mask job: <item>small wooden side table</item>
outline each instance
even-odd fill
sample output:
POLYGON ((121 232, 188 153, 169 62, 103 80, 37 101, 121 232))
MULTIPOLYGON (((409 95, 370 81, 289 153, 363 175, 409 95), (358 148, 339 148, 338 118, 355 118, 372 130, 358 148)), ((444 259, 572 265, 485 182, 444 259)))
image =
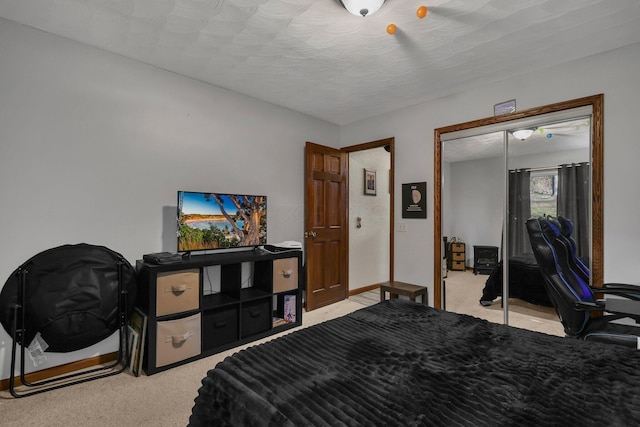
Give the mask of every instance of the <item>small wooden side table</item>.
POLYGON ((428 301, 427 288, 423 286, 415 285, 407 283, 394 281, 386 282, 380 285, 380 301, 384 301, 386 298, 386 294, 388 291, 390 299, 398 298, 399 295, 408 296, 412 302, 416 302, 416 296, 421 296, 423 305, 428 305, 428 301))

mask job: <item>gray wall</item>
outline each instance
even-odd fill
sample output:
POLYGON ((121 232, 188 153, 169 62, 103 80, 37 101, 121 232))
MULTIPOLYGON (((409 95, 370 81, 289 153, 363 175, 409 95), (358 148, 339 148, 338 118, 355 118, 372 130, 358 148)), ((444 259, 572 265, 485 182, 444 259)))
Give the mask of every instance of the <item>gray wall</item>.
MULTIPOLYGON (((0 19, 0 231, 0 287, 18 265, 40 251, 63 244, 84 242, 106 246, 122 254, 133 264, 145 253, 176 250, 175 219, 178 190, 233 192, 268 195, 268 229, 270 241, 303 240, 303 194, 304 142, 309 141, 338 147, 339 131, 337 126, 171 73, 0 19)), ((116 350, 114 337, 82 351, 65 354, 49 354, 44 368, 116 350)), ((8 378, 11 339, 0 327, 0 378, 8 378)))

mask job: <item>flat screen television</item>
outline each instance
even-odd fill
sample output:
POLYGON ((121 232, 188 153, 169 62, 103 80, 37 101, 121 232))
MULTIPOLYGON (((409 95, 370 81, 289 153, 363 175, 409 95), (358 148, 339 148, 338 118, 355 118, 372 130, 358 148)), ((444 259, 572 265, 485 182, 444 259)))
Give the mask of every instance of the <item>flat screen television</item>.
POLYGON ((254 247, 265 244, 267 240, 267 197, 260 195, 250 195, 178 191, 178 239, 177 248, 178 252, 185 252, 235 248, 254 247))

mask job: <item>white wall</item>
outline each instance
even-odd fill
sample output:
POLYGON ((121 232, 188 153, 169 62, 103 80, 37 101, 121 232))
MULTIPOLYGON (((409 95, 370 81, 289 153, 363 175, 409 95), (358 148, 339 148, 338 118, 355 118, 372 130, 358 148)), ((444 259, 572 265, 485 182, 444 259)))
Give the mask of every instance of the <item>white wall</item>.
MULTIPOLYGON (((452 234, 443 234, 450 238, 455 236, 461 239, 467 244, 466 265, 470 268, 474 263, 473 245, 488 245, 501 247, 501 243, 504 211, 504 195, 505 181, 503 157, 493 157, 452 163, 445 169, 450 170, 448 184, 443 187, 443 215, 447 225, 442 228, 452 234)), ((551 167, 566 163, 589 161, 589 150, 585 149, 509 157, 509 169, 526 167, 533 168, 551 167)))
POLYGON ((390 154, 381 147, 362 151, 353 152, 349 154, 349 291, 371 285, 388 281, 390 276, 389 262, 390 252, 390 201, 389 184, 390 154), (377 192, 376 196, 364 195, 364 168, 376 170, 377 192), (356 218, 361 217, 361 227, 357 229, 356 218))
MULTIPOLYGON (((0 235, 0 285, 22 263, 40 251, 63 244, 83 242, 104 245, 124 255, 132 264, 145 253, 176 250, 175 225, 177 190, 214 191, 264 194, 268 196, 268 241, 303 240, 303 192, 304 142, 308 141, 338 147, 339 131, 337 126, 171 73, 0 19, 0 235)), ((114 337, 87 349, 64 355, 49 354, 44 368, 116 350, 114 337)), ((0 379, 9 377, 11 338, 0 328, 0 379)))
POLYGON ((450 224, 449 228, 451 233, 448 238, 457 237, 466 243, 466 267, 473 267, 473 245, 480 245, 501 246, 502 227, 503 223, 504 183, 504 160, 500 157, 487 158, 454 163, 450 164, 450 175, 447 194, 443 190, 443 198, 447 195, 450 199, 449 210, 443 210, 443 217, 447 218, 450 224))
MULTIPOLYGON (((633 195, 640 184, 640 176, 635 172, 640 154, 640 149, 635 130, 638 113, 640 62, 640 43, 631 46, 475 89, 467 92, 428 102, 389 114, 341 127, 341 141, 343 146, 395 136, 396 192, 399 196, 402 183, 428 180, 428 213, 430 221, 408 222, 408 233, 395 233, 395 280, 425 285, 430 288, 430 301, 433 302, 433 129, 445 126, 492 116, 494 103, 516 98, 519 111, 530 108, 604 92, 604 273, 606 281, 639 282, 637 268, 632 261, 638 253, 637 212, 640 208, 640 200, 633 195)), ((395 219, 401 218, 400 203, 396 203, 395 219)))

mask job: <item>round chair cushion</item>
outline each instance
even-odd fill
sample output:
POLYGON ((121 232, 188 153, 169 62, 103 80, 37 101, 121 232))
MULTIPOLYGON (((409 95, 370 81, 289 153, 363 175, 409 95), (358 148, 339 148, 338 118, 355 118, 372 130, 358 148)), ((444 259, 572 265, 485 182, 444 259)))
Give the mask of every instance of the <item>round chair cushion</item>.
POLYGON ((9 335, 13 336, 14 314, 22 298, 20 294, 21 276, 25 276, 24 291, 24 330, 22 336, 16 336, 19 344, 29 345, 38 332, 48 347, 47 352, 71 352, 93 345, 108 337, 120 328, 120 318, 118 308, 120 297, 118 283, 119 270, 121 270, 122 288, 125 292, 123 312, 130 314, 134 306, 137 289, 135 270, 121 255, 105 247, 83 244, 64 245, 41 252, 24 263, 11 274, 0 293, 0 321, 9 335))

